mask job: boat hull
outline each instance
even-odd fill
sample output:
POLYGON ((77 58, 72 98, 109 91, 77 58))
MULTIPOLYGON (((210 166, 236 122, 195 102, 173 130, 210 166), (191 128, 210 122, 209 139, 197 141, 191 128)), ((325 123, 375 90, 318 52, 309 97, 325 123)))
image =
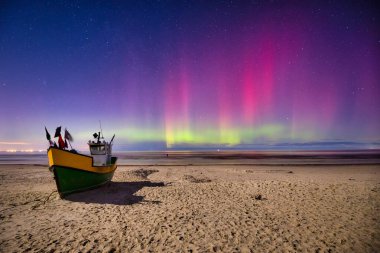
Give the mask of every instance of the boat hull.
POLYGON ((54 177, 57 187, 59 193, 62 198, 72 193, 88 190, 98 187, 112 180, 112 178, 117 167, 116 163, 117 159, 116 157, 112 157, 110 166, 93 166, 93 157, 74 153, 68 151, 55 148, 49 148, 48 154, 50 170, 54 173, 54 177))
POLYGON ((52 166, 51 170, 53 171, 55 180, 56 182, 58 191, 61 197, 67 196, 69 194, 82 191, 88 190, 99 187, 112 180, 113 174, 114 176, 114 171, 107 173, 102 173, 104 174, 98 173, 90 172, 83 170, 65 167, 57 166, 52 166))

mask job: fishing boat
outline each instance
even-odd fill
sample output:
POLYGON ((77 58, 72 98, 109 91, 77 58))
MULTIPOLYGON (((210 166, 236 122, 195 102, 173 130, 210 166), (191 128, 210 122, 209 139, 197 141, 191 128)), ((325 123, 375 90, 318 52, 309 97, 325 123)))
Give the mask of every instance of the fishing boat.
POLYGON ((100 132, 94 134, 95 141, 91 139, 88 143, 91 156, 87 155, 81 154, 74 150, 68 150, 59 148, 55 145, 49 147, 48 152, 49 169, 54 173, 54 177, 57 187, 59 193, 62 198, 69 194, 95 188, 103 185, 112 180, 112 178, 117 167, 117 157, 112 157, 112 142, 115 136, 115 134, 111 141, 107 143, 103 137, 101 141, 100 132))

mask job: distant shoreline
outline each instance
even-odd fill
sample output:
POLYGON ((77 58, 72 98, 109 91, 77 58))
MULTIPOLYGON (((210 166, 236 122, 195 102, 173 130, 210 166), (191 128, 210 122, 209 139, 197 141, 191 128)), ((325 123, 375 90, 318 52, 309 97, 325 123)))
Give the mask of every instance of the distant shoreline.
MULTIPOLYGON (((114 150, 114 154, 163 154, 167 153, 172 154, 187 154, 191 155, 204 154, 231 154, 235 153, 242 154, 300 154, 324 154, 328 153, 351 154, 363 153, 368 154, 376 154, 380 155, 380 149, 293 149, 295 150, 287 149, 271 149, 273 150, 265 149, 208 149, 192 150, 178 149, 176 150, 172 149, 170 150, 132 150, 118 151, 114 150)), ((37 150, 33 151, 0 151, 0 155, 44 155, 47 153, 45 151, 37 150)), ((81 153, 88 153, 88 151, 78 150, 81 153)))
MULTIPOLYGON (((118 164, 121 166, 136 166, 140 165, 149 166, 176 166, 219 165, 315 165, 348 165, 371 164, 380 164, 380 150, 348 150, 321 151, 316 151, 244 151, 145 151, 123 152, 116 152, 113 154, 119 158, 118 164)), ((43 151, 36 153, 0 153, 0 164, 16 164, 21 165, 25 164, 34 165, 47 166, 47 156, 43 151)))

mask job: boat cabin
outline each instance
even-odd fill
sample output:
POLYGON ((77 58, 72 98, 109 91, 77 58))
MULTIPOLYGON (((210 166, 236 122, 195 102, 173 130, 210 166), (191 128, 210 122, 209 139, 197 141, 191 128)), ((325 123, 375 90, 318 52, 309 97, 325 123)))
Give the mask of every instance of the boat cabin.
POLYGON ((88 143, 90 150, 91 155, 93 158, 93 166, 106 166, 111 164, 112 150, 112 144, 105 141, 96 141, 98 142, 93 141, 89 141, 88 143))

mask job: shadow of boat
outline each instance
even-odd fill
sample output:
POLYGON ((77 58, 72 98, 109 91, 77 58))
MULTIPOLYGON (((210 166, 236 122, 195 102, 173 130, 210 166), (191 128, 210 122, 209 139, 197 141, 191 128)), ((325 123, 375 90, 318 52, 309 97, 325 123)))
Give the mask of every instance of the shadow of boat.
POLYGON ((101 187, 94 189, 82 192, 72 194, 65 197, 66 200, 74 202, 90 203, 103 204, 126 205, 130 205, 142 202, 145 202, 157 204, 161 202, 157 201, 148 201, 144 200, 144 196, 135 195, 136 192, 145 187, 162 187, 166 185, 162 182, 141 181, 125 182, 112 182, 112 181, 101 187))

